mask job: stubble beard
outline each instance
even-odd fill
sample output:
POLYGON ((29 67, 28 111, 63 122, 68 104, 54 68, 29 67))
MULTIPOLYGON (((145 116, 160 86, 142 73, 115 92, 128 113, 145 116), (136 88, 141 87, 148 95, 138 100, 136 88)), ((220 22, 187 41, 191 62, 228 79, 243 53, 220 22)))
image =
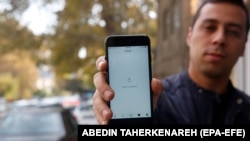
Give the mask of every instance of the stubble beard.
POLYGON ((229 77, 229 74, 231 74, 227 71, 230 71, 223 68, 222 69, 222 65, 214 64, 202 64, 204 65, 200 65, 199 68, 201 73, 208 78, 213 79, 218 79, 222 78, 229 77))

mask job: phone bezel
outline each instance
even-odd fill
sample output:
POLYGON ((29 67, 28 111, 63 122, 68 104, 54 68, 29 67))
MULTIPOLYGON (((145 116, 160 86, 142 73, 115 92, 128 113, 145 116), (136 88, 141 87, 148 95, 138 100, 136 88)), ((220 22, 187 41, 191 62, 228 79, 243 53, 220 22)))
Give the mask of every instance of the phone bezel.
MULTIPOLYGON (((150 38, 146 35, 109 35, 105 40, 105 51, 106 53, 105 58, 107 61, 108 63, 108 55, 109 55, 108 51, 108 47, 111 46, 118 46, 116 47, 123 46, 133 46, 144 45, 148 46, 148 61, 149 77, 150 99, 150 104, 151 110, 150 108, 151 113, 151 117, 130 118, 115 119, 111 119, 109 122, 109 124, 149 124, 153 123, 153 110, 152 91, 151 84, 152 78, 151 59, 151 51, 150 38)), ((109 76, 107 75, 107 81, 109 84, 109 76)), ((108 75, 109 73, 109 68, 107 68, 107 73, 108 75)))

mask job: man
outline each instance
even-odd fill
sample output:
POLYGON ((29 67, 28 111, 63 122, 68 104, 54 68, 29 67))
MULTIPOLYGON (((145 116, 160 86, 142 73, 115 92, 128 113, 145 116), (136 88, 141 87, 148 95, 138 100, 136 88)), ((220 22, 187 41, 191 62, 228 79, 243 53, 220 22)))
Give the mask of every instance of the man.
MULTIPOLYGON (((157 124, 170 124, 191 125, 220 124, 224 125, 239 124, 250 124, 250 98, 244 93, 235 88, 230 80, 230 76, 232 69, 239 57, 243 55, 248 34, 249 26, 249 13, 242 0, 204 0, 198 9, 194 17, 193 22, 188 32, 187 38, 187 42, 190 52, 190 60, 188 69, 182 73, 177 74, 166 78, 161 81, 154 79, 152 81, 152 88, 154 92, 154 119, 157 124)), ((106 103, 111 100, 115 95, 113 91, 106 82, 105 70, 107 69, 107 63, 102 55, 96 62, 99 72, 94 77, 94 82, 96 89, 94 96, 94 109, 97 120, 101 124, 107 124, 109 120, 112 116, 112 112, 109 108, 106 103)))

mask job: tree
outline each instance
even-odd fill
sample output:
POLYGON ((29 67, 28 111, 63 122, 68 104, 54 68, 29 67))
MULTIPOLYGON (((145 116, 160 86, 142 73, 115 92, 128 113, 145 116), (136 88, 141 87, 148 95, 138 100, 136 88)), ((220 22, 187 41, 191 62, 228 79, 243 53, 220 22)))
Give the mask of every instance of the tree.
POLYGON ((39 64, 41 61, 38 55, 37 55, 41 48, 43 43, 43 38, 46 36, 35 36, 26 26, 22 26, 16 17, 21 17, 22 13, 29 7, 29 1, 25 0, 11 0, 9 1, 2 1, 10 5, 11 8, 3 10, 0 14, 0 40, 1 38, 0 47, 0 60, 1 64, 0 69, 1 93, 0 96, 4 96, 10 100, 13 100, 21 98, 30 98, 33 96, 33 92, 36 88, 35 83, 36 85, 37 73, 36 64, 39 64))
POLYGON ((13 77, 14 76, 10 73, 1 73, 0 76, 0 97, 5 97, 6 100, 10 101, 14 100, 18 98, 18 93, 19 83, 17 79, 13 77))
MULTIPOLYGON (((21 15, 21 11, 22 13, 28 6, 27 0, 22 0, 18 1, 14 0, 11 0, 10 3, 12 7, 12 8, 1 13, 0 14, 0 20, 1 18, 0 25, 0 36, 1 40, 0 45, 1 46, 0 51, 0 55, 11 52, 16 49, 29 51, 35 53, 35 52, 40 46, 42 42, 42 37, 36 36, 34 36, 32 32, 28 30, 26 26, 21 26, 19 22, 15 17, 14 15, 21 15)), ((36 58, 35 56, 32 57, 36 58)))
POLYGON ((37 75, 37 70, 36 66, 29 56, 26 52, 14 51, 11 53, 9 53, 1 56, 0 59, 1 66, 0 69, 0 76, 2 84, 0 84, 1 86, 1 90, 0 90, 3 96, 8 97, 8 98, 13 100, 21 98, 30 98, 33 96, 33 92, 36 88, 35 81, 36 83, 37 75))
POLYGON ((59 23, 57 27, 56 34, 50 38, 50 48, 52 51, 51 62, 55 68, 56 73, 60 83, 65 79, 70 79, 67 74, 75 73, 80 80, 84 81, 83 85, 93 88, 92 81, 93 74, 96 72, 95 61, 97 57, 104 54, 104 41, 107 35, 114 34, 147 34, 151 37, 153 49, 155 47, 156 23, 155 19, 150 17, 149 13, 156 10, 157 6, 157 2, 150 0, 135 1, 135 0, 122 1, 112 0, 98 0, 94 1, 90 0, 80 1, 72 0, 68 0, 64 10, 58 13, 59 17, 59 23), (78 56, 79 49, 86 46, 87 50, 87 57, 81 60, 78 56))
MULTIPOLYGON (((76 0, 65 0, 66 4, 63 11, 58 12, 58 24, 55 28, 55 34, 51 34, 35 35, 25 26, 20 25, 19 18, 24 12, 35 1, 19 0, 12 0, 4 2, 9 2, 12 8, 6 10, 0 14, 0 34, 1 38, 0 47, 0 55, 8 54, 14 50, 28 53, 31 61, 32 59, 36 65, 45 64, 52 66, 56 73, 57 83, 63 88, 65 83, 72 79, 80 80, 84 87, 88 89, 93 87, 92 81, 93 75, 96 71, 95 62, 96 58, 104 54, 104 41, 106 37, 111 34, 149 34, 153 51, 155 47, 156 23, 156 19, 151 17, 149 13, 155 12, 157 8, 157 2, 153 0, 129 0, 125 1, 109 0, 86 0, 82 1, 76 0), (78 53, 81 48, 87 48, 87 54, 86 58, 79 58, 78 53), (44 58, 44 52, 48 51, 52 54, 44 58)), ((52 0, 41 1, 44 7, 53 2, 52 0)))

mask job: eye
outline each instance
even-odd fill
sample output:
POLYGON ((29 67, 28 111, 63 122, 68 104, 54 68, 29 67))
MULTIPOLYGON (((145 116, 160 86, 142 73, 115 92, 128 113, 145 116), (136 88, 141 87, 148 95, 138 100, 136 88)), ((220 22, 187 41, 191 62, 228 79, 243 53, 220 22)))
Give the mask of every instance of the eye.
POLYGON ((230 30, 226 30, 226 34, 230 35, 231 36, 239 37, 240 36, 240 32, 236 30, 228 29, 230 30))
POLYGON ((208 26, 204 26, 205 30, 210 31, 215 31, 216 29, 216 27, 211 25, 206 25, 208 26))

